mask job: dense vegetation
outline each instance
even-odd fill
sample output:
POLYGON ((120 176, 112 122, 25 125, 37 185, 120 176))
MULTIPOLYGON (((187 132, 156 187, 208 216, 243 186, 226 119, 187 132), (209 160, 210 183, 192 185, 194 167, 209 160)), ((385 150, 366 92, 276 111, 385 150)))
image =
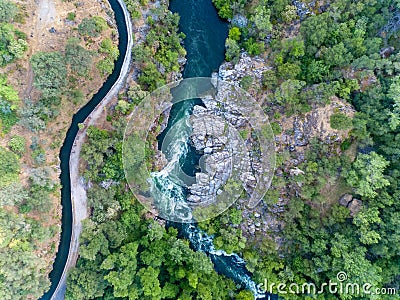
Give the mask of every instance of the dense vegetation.
POLYGON ((18 30, 10 23, 14 18, 18 11, 17 6, 13 3, 7 0, 0 0, 0 68, 12 62, 16 59, 22 58, 27 49, 26 34, 18 30))
POLYGON ((82 157, 88 164, 85 177, 90 178, 93 186, 88 192, 88 200, 91 211, 91 218, 85 222, 81 239, 80 258, 75 269, 70 273, 67 294, 67 299, 113 299, 117 298, 134 299, 228 299, 235 293, 236 287, 234 283, 216 273, 210 260, 204 253, 192 251, 188 242, 177 237, 177 230, 173 228, 165 229, 164 224, 147 217, 147 213, 127 188, 123 175, 121 156, 121 143, 124 125, 123 114, 117 110, 111 120, 116 130, 112 132, 91 127, 88 132, 88 141, 83 147, 82 157))
POLYGON ((140 74, 138 80, 142 87, 151 91, 164 84, 172 78, 171 74, 176 74, 180 71, 179 58, 185 56, 186 52, 182 46, 181 41, 184 37, 184 33, 178 33, 179 16, 170 12, 165 6, 161 6, 153 11, 152 15, 148 17, 147 22, 151 26, 145 41, 134 46, 133 51, 133 57, 135 64, 140 68, 140 74))
POLYGON ((3 132, 8 133, 11 128, 18 120, 16 113, 16 111, 20 104, 20 100, 18 94, 15 90, 11 85, 7 84, 7 80, 6 76, 0 76, 0 136, 3 132))
MULTIPOLYGON (((18 10, 15 4, 7 0, 0 0, 0 67, 4 67, 17 59, 21 59, 27 50, 27 43, 25 34, 19 31, 10 23, 17 14, 18 10)), ((20 104, 20 100, 18 94, 11 85, 7 84, 7 75, 0 75, 0 137, 3 133, 7 133, 18 120, 17 114, 16 112, 20 104)))
POLYGON ((50 176, 54 170, 40 167, 30 169, 29 186, 23 186, 19 181, 20 166, 19 157, 25 150, 25 141, 22 137, 14 136, 10 141, 8 146, 12 151, 0 146, 0 266, 0 294, 3 299, 24 299, 28 296, 39 298, 48 287, 50 283, 47 277, 46 263, 38 252, 41 243, 45 242, 56 233, 57 228, 41 225, 47 218, 37 214, 40 218, 31 216, 29 212, 44 212, 49 213, 50 203, 50 194, 55 190, 50 176))
MULTIPOLYGON (((226 44, 226 60, 238 61, 241 48, 254 56, 266 51, 272 68, 263 75, 263 92, 268 94, 264 110, 278 121, 280 115, 301 114, 319 106, 327 104, 334 95, 351 103, 357 111, 353 120, 340 112, 331 115, 330 122, 332 128, 350 130, 350 137, 340 145, 328 144, 316 139, 309 145, 303 162, 297 166, 304 174, 290 174, 293 159, 298 159, 297 153, 286 151, 278 155, 278 169, 281 175, 275 177, 272 188, 264 201, 271 206, 280 198, 287 199, 286 209, 280 216, 285 225, 279 234, 285 241, 277 251, 273 242, 265 237, 258 241, 249 240, 242 252, 248 263, 248 268, 260 283, 266 278, 269 282, 284 283, 314 283, 318 286, 330 280, 335 281, 338 271, 346 272, 351 282, 362 284, 368 282, 374 287, 399 288, 400 271, 399 242, 400 191, 399 136, 399 62, 397 28, 394 24, 398 17, 400 7, 397 1, 351 1, 345 0, 329 1, 323 6, 306 6, 309 12, 301 15, 302 10, 285 0, 252 2, 214 0, 221 17, 232 19, 231 27, 226 44), (359 212, 350 214, 350 210, 338 204, 339 196, 348 192, 363 202, 359 212), (296 32, 293 25, 301 27, 296 32)), ((229 230, 235 224, 229 214, 202 226, 222 240, 221 247, 229 247, 232 237, 225 239, 225 230, 229 230)), ((324 295, 321 299, 349 299, 357 297, 339 292, 331 295, 324 295)), ((377 299, 390 299, 394 296, 380 295, 377 299)), ((362 299, 375 299, 373 295, 362 295, 362 299)), ((240 240, 241 234, 239 229, 236 235, 240 240)), ((290 295, 290 299, 297 299, 295 295, 290 295)))
MULTIPOLYGON (((6 148, 0 146, 0 298, 5 299, 23 299, 40 297, 48 287, 50 283, 47 277, 46 262, 39 252, 42 247, 42 243, 48 243, 49 239, 57 233, 57 228, 41 225, 46 221, 46 217, 40 214, 32 215, 39 211, 49 213, 50 196, 54 188, 50 176, 54 170, 44 169, 38 166, 32 166, 27 185, 23 185, 20 181, 21 166, 20 159, 26 152, 26 140, 22 136, 14 135, 9 138, 6 148)), ((26 35, 16 29, 12 23, 18 12, 17 6, 12 2, 5 0, 0 0, 0 68, 22 58, 27 50, 26 35)), ((7 134, 18 121, 18 110, 22 104, 17 92, 12 85, 8 83, 7 74, 0 75, 0 136, 7 134)))

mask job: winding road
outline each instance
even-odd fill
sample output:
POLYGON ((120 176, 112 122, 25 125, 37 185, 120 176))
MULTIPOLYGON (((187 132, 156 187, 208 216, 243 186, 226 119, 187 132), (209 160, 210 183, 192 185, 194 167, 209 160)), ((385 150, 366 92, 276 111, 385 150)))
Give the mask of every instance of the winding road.
POLYGON ((80 179, 79 172, 79 166, 80 154, 88 126, 95 124, 96 120, 100 117, 104 109, 123 86, 131 65, 131 51, 133 44, 132 29, 132 24, 129 13, 123 0, 116 0, 122 9, 125 21, 127 34, 128 38, 126 52, 118 78, 103 98, 91 112, 83 123, 85 125, 77 132, 69 157, 69 169, 71 189, 72 223, 72 230, 70 243, 67 260, 64 266, 63 272, 55 290, 50 299, 55 300, 64 299, 65 295, 67 274, 70 269, 75 266, 78 257, 79 243, 79 237, 82 230, 82 221, 88 217, 87 206, 87 198, 85 189, 83 183, 80 179))

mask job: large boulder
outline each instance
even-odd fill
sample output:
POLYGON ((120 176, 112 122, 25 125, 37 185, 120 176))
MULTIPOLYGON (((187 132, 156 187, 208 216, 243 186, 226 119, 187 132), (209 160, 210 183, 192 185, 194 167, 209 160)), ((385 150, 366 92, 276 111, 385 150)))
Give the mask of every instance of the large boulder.
POLYGON ((350 210, 350 214, 353 218, 362 208, 362 201, 358 199, 354 199, 349 203, 348 208, 350 210))
POLYGON ((339 199, 339 204, 343 206, 348 208, 350 212, 350 216, 354 217, 361 209, 362 207, 362 201, 353 197, 351 194, 343 194, 339 199))
POLYGON ((345 194, 341 196, 339 200, 339 204, 343 206, 348 207, 349 203, 352 201, 353 197, 353 196, 349 194, 345 194))

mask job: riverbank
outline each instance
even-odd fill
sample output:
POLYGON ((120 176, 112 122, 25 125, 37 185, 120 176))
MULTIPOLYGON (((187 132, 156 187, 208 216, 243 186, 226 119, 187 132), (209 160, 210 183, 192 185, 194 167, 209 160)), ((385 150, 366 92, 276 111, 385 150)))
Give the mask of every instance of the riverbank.
POLYGON ((71 152, 69 161, 71 189, 72 221, 72 230, 71 239, 67 261, 62 275, 55 292, 51 298, 55 300, 64 299, 66 288, 66 282, 68 271, 75 266, 79 253, 79 237, 82 230, 82 221, 88 217, 86 191, 83 182, 80 178, 79 173, 79 164, 81 148, 86 136, 86 131, 88 127, 94 124, 101 115, 104 109, 124 85, 125 81, 130 69, 131 57, 131 51, 133 44, 132 32, 133 26, 127 8, 122 0, 117 0, 122 9, 128 34, 127 48, 120 74, 117 80, 106 95, 86 119, 81 128, 76 136, 71 152))

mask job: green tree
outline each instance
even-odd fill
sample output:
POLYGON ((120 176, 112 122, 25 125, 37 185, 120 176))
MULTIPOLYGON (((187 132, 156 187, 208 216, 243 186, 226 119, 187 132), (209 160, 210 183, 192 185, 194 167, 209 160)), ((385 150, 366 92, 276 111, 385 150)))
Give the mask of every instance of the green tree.
POLYGON ((13 24, 5 23, 0 23, 0 66, 4 66, 12 62, 17 58, 21 58, 26 50, 27 50, 26 35, 18 30, 14 28, 13 24))
POLYGON ((258 36, 260 39, 264 39, 267 35, 272 29, 272 25, 270 21, 270 17, 271 11, 266 7, 268 6, 262 3, 256 7, 252 16, 250 20, 254 23, 257 30, 258 36))
POLYGON ((296 79, 301 72, 301 68, 300 68, 299 64, 295 63, 290 63, 288 62, 278 66, 277 71, 278 76, 284 80, 292 79, 296 79))
POLYGON ((253 293, 247 290, 243 290, 239 292, 235 299, 238 300, 250 300, 254 299, 254 297, 253 293))
POLYGON ((233 17, 233 11, 231 7, 231 1, 219 0, 212 0, 213 4, 214 4, 218 11, 219 16, 224 19, 229 19, 233 17))
POLYGON ((228 38, 227 38, 225 42, 226 53, 225 54, 226 60, 229 61, 237 62, 239 58, 240 54, 240 47, 236 41, 232 39, 228 38))
POLYGON ((10 1, 6 0, 0 0, 0 23, 4 22, 5 23, 12 21, 16 15, 18 11, 18 10, 15 4, 10 1))
POLYGON ((295 19, 297 18, 297 11, 296 6, 292 5, 287 5, 284 10, 281 14, 282 18, 285 23, 290 23, 295 19))
POLYGON ((119 100, 117 105, 115 109, 117 110, 115 111, 120 111, 121 113, 125 115, 126 114, 130 111, 131 107, 131 106, 127 101, 123 100, 119 100))
POLYGON ((270 90, 275 90, 275 87, 276 89, 278 83, 278 79, 275 71, 271 69, 271 70, 264 71, 262 74, 262 82, 263 88, 270 90))
POLYGON ((20 103, 20 99, 18 95, 18 93, 11 85, 7 84, 7 78, 4 76, 0 76, 0 101, 2 100, 6 101, 10 104, 10 108, 11 110, 15 110, 19 107, 20 103))
POLYGON ((82 233, 82 240, 80 248, 80 255, 87 260, 91 260, 92 261, 96 260, 97 256, 100 255, 106 256, 110 253, 108 247, 108 241, 102 231, 95 227, 96 226, 90 227, 85 227, 86 231, 82 233))
POLYGON ((374 208, 370 208, 361 210, 354 218, 353 222, 359 228, 360 240, 363 244, 369 245, 378 243, 381 238, 379 233, 374 229, 373 224, 380 224, 383 222, 379 216, 379 211, 376 207, 374 208))
MULTIPOLYGON (((381 274, 381 268, 371 263, 366 257, 367 248, 355 244, 353 239, 339 233, 335 233, 331 240, 331 245, 330 249, 332 260, 332 268, 329 273, 329 277, 336 281, 337 272, 345 272, 352 281, 352 283, 357 283, 361 286, 366 282, 370 283, 373 286, 379 286, 382 279, 381 274)), ((331 258, 325 257, 329 260, 331 258)))
POLYGON ((348 173, 346 177, 349 184, 355 188, 357 193, 362 196, 372 199, 378 195, 377 191, 382 188, 389 185, 391 183, 385 177, 383 173, 385 169, 389 166, 389 162, 382 156, 374 152, 367 154, 358 154, 357 158, 354 163, 351 170, 348 173))
POLYGON ((312 83, 319 82, 323 81, 329 74, 330 70, 329 66, 324 63, 324 61, 318 60, 314 60, 314 59, 309 62, 308 62, 306 67, 307 71, 305 75, 305 77, 308 83, 312 83))
POLYGON ((119 51, 117 46, 114 46, 112 40, 108 38, 105 38, 101 43, 100 45, 99 52, 108 54, 109 56, 115 60, 117 60, 117 59, 119 55, 119 51))
POLYGON ((68 288, 65 299, 70 300, 79 300, 99 298, 103 297, 104 293, 104 290, 107 285, 102 273, 94 269, 95 266, 90 264, 89 262, 84 263, 85 268, 83 270, 75 268, 69 271, 67 280, 68 288))
POLYGON ((98 32, 95 20, 92 18, 84 18, 80 24, 78 26, 78 31, 80 35, 84 36, 95 37, 99 36, 100 33, 98 32))
POLYGON ((18 182, 14 182, 4 187, 0 187, 0 205, 3 206, 15 206, 13 205, 19 206, 25 201, 29 198, 29 192, 22 184, 18 182))
POLYGON ((15 40, 11 40, 8 46, 8 49, 10 53, 11 54, 17 59, 19 59, 23 57, 25 53, 28 49, 28 44, 25 40, 18 38, 20 39, 15 40))
POLYGON ((75 38, 70 38, 67 42, 65 50, 65 62, 70 65, 71 70, 75 75, 75 73, 80 76, 86 76, 90 67, 92 63, 92 53, 84 48, 79 44, 79 39, 75 38))
POLYGON ((33 132, 37 132, 46 128, 46 123, 43 118, 44 114, 43 110, 43 107, 37 103, 33 103, 32 101, 26 100, 25 102, 25 106, 20 109, 19 112, 21 119, 19 123, 33 132))
POLYGON ((12 152, 0 146, 0 187, 2 187, 18 180, 18 175, 20 170, 20 166, 18 157, 12 152))
POLYGON ((241 32, 239 28, 237 27, 232 27, 229 31, 228 37, 230 38, 228 39, 231 39, 235 41, 239 41, 241 36, 241 32))
POLYGON ((148 63, 142 70, 142 72, 138 80, 141 85, 151 91, 155 90, 157 87, 161 86, 166 83, 165 82, 157 68, 155 64, 153 63, 148 63))
POLYGON ((300 29, 303 37, 305 38, 306 45, 307 45, 306 50, 308 55, 312 55, 316 53, 321 46, 326 43, 325 42, 328 37, 329 29, 331 25, 331 21, 329 13, 325 13, 320 14, 311 16, 304 21, 300 29))
POLYGON ((124 297, 128 296, 130 290, 136 287, 136 284, 134 283, 137 266, 138 243, 128 243, 121 247, 120 251, 107 257, 104 261, 101 266, 102 269, 110 270, 110 272, 103 277, 113 286, 113 295, 116 297, 124 297))
POLYGON ((389 115, 389 121, 390 127, 392 130, 396 130, 400 124, 400 76, 396 76, 392 78, 392 82, 389 88, 388 95, 389 98, 393 100, 393 108, 389 115))
POLYGON ((161 299, 161 289, 160 284, 158 279, 159 271, 150 266, 149 267, 140 269, 138 272, 138 275, 142 286, 144 297, 145 295, 144 299, 155 299, 153 300, 161 299))
POLYGON ((108 57, 106 57, 98 62, 96 65, 97 68, 103 76, 106 76, 111 74, 114 68, 114 62, 112 58, 108 57))
POLYGON ((335 45, 329 48, 325 48, 322 52, 323 58, 326 65, 333 67, 333 66, 338 67, 342 67, 347 65, 352 61, 353 57, 352 53, 348 51, 343 42, 340 43, 335 45))
POLYGON ((53 97, 57 97, 61 95, 66 84, 66 80, 67 70, 65 65, 64 58, 60 52, 38 52, 33 55, 30 61, 34 75, 34 86, 40 90, 45 98, 53 97))
POLYGON ((78 31, 80 35, 85 36, 92 37, 96 37, 100 36, 100 33, 106 29, 108 27, 106 22, 103 18, 96 16, 95 17, 89 18, 84 18, 80 24, 78 26, 78 31))

